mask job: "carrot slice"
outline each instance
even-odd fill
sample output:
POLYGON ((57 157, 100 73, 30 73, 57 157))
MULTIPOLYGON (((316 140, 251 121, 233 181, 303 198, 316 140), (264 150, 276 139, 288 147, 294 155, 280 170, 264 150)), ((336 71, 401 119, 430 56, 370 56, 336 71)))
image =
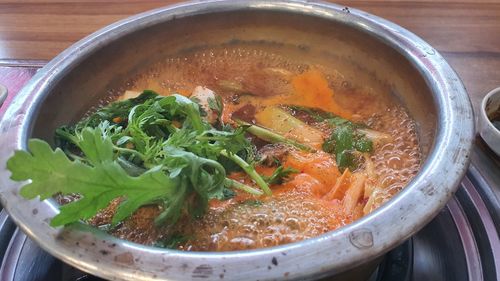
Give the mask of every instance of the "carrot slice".
POLYGON ((344 118, 348 119, 352 118, 352 113, 347 110, 343 109, 335 102, 333 90, 329 88, 328 82, 324 75, 318 70, 313 69, 296 76, 292 80, 292 84, 294 88, 295 92, 292 98, 290 99, 294 105, 306 106, 308 107, 319 108, 326 111, 334 113, 344 118))
POLYGON ((348 168, 343 173, 337 180, 335 185, 323 198, 323 199, 328 200, 339 199, 339 200, 343 198, 346 191, 350 186, 351 181, 350 183, 351 174, 348 168))
POLYGON ((327 193, 336 182, 340 174, 334 160, 333 160, 331 156, 324 152, 320 151, 313 153, 308 153, 300 151, 291 151, 284 161, 284 167, 291 167, 308 174, 314 177, 320 181, 325 187, 323 194, 327 193))
POLYGON ((312 176, 308 174, 304 173, 299 173, 301 174, 296 175, 293 179, 283 185, 286 187, 288 187, 297 192, 305 193, 310 194, 316 197, 320 197, 324 192, 324 186, 319 180, 312 176))

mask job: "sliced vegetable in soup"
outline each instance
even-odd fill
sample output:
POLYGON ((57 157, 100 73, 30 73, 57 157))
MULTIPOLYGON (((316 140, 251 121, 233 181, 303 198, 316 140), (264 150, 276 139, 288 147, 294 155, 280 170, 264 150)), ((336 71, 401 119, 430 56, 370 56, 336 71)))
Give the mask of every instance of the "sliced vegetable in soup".
POLYGON ((378 93, 362 87, 346 86, 339 73, 324 66, 290 62, 286 58, 264 52, 234 48, 191 53, 182 59, 168 59, 135 78, 117 92, 121 94, 116 100, 89 113, 77 123, 60 127, 55 133, 56 149, 40 139, 29 140, 28 151, 17 151, 7 164, 14 181, 30 180, 20 191, 26 199, 55 197, 61 205, 59 214, 52 219, 51 225, 55 227, 82 221, 100 228, 117 237, 146 245, 193 251, 227 251, 268 247, 307 239, 341 227, 373 211, 401 190, 418 171, 421 157, 414 122, 396 98, 387 93, 378 93))

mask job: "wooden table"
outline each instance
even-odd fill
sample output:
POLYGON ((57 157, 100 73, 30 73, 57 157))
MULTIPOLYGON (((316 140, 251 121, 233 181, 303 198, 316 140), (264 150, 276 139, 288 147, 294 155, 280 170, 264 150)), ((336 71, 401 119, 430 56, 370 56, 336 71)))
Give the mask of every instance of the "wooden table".
MULTIPOLYGON (((398 0, 376 1, 340 1, 336 1, 342 5, 364 10, 392 21, 414 32, 440 51, 459 74, 468 90, 475 108, 479 105, 481 98, 490 90, 500 85, 500 0, 434 0, 420 1, 398 0)), ((157 1, 127 0, 80 0, 47 1, 31 0, 0 0, 0 65, 23 65, 43 62, 49 60, 76 41, 104 26, 131 15, 151 9, 178 2, 174 0, 157 1), (40 60, 28 62, 23 60, 40 60)))

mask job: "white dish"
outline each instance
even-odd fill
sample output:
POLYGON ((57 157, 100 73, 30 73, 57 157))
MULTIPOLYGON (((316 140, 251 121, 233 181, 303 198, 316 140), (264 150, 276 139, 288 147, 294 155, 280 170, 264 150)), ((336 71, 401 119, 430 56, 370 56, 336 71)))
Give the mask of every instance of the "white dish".
POLYGON ((483 99, 480 107, 479 122, 479 132, 481 136, 488 145, 496 154, 500 156, 500 130, 495 127, 491 121, 488 116, 489 115, 496 110, 499 110, 500 106, 500 87, 499 87, 489 92, 483 99))

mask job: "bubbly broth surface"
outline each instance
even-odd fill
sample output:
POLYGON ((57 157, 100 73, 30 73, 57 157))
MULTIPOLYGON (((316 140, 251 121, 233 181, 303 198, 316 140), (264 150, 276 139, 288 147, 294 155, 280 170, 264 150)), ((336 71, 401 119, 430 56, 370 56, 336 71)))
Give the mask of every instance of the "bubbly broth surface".
MULTIPOLYGON (((159 208, 155 206, 142 207, 134 216, 109 232, 115 236, 148 245, 159 244, 166 237, 179 236, 175 248, 199 251, 225 251, 268 247, 297 241, 317 236, 345 225, 371 212, 400 191, 419 171, 421 158, 415 124, 404 107, 394 96, 348 81, 333 67, 292 60, 284 56, 250 47, 246 48, 241 46, 200 51, 166 59, 130 81, 122 88, 134 91, 150 89, 164 95, 175 92, 188 96, 196 86, 205 86, 221 96, 224 104, 223 121, 232 125, 234 116, 252 123, 258 122, 256 116, 269 106, 294 105, 317 108, 339 115, 390 137, 390 141, 374 142, 373 153, 364 155, 364 162, 357 171, 341 172, 335 162, 335 156, 319 150, 313 154, 290 149, 280 156, 283 164, 298 170, 283 184, 272 185, 273 195, 269 197, 263 196, 257 198, 238 192, 235 198, 224 201, 214 200, 203 217, 195 219, 184 218, 174 227, 156 228, 151 222, 159 212, 159 208)), ((90 222, 96 225, 107 224, 116 206, 116 202, 90 222)), ((332 132, 324 123, 294 115, 327 136, 332 132)), ((251 185, 250 180, 239 173, 233 173, 228 176, 251 185)), ((270 169, 264 165, 255 167, 261 174, 270 174, 270 169)), ((257 140, 258 149, 270 146, 257 140)), ((276 151, 283 148, 270 147, 276 151)))

